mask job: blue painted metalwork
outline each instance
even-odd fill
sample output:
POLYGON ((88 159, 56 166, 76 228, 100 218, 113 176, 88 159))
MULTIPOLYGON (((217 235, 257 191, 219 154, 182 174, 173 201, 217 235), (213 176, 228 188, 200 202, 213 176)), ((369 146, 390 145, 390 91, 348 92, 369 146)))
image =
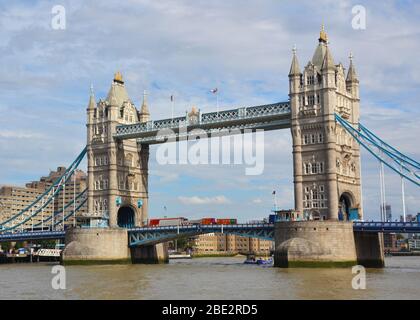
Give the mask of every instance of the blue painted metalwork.
POLYGON ((251 237, 274 241, 274 224, 237 224, 235 225, 194 225, 176 226, 154 227, 141 227, 128 229, 129 241, 129 246, 131 247, 143 245, 149 245, 174 240, 183 237, 187 237, 210 233, 220 233, 233 234, 246 237, 251 237))
POLYGON ((387 147, 386 145, 382 143, 382 140, 378 141, 376 139, 370 131, 366 135, 366 131, 359 126, 359 129, 354 128, 353 125, 346 121, 337 114, 335 116, 337 122, 342 125, 353 138, 376 158, 397 174, 420 187, 420 176, 414 171, 419 168, 418 162, 406 156, 392 148, 387 147), (383 157, 385 156, 389 157, 389 161, 386 161, 383 157), (413 166, 413 170, 409 168, 413 166))
POLYGON ((190 135, 193 129, 203 129, 207 134, 211 136, 237 134, 238 129, 242 131, 248 129, 254 130, 258 129, 271 130, 290 127, 291 123, 291 112, 289 102, 280 102, 280 103, 258 106, 241 108, 217 112, 203 113, 198 113, 197 117, 191 119, 188 115, 181 117, 128 125, 123 125, 117 126, 114 138, 121 139, 131 139, 136 138, 138 142, 146 144, 163 143, 167 139, 180 140, 187 139, 190 135))
POLYGON ((420 222, 354 222, 353 225, 354 231, 374 232, 395 233, 420 233, 420 222))
POLYGON ((62 190, 63 187, 68 181, 84 157, 87 151, 86 146, 83 150, 73 162, 66 170, 61 177, 60 177, 39 197, 32 203, 27 207, 18 213, 9 218, 4 221, 0 222, 0 230, 1 232, 14 230, 18 227, 24 224, 44 210, 58 193, 62 190))
MULTIPOLYGON (((266 224, 248 224, 226 225, 194 225, 186 226, 146 227, 139 227, 128 229, 129 243, 130 247, 155 244, 173 240, 179 238, 193 236, 210 233, 220 233, 233 234, 246 237, 251 237, 274 241, 274 223, 266 224)), ((420 233, 420 222, 364 222, 358 221, 353 223, 353 230, 359 232, 372 232, 395 233, 420 233)), ((5 233, 0 234, 0 242, 54 239, 64 239, 65 235, 65 231, 37 231, 33 232, 25 231, 27 232, 5 233)))
POLYGON ((4 233, 0 234, 0 242, 20 241, 35 240, 41 240, 60 239, 64 239, 65 237, 65 231, 37 231, 35 232, 26 232, 8 233, 4 233))

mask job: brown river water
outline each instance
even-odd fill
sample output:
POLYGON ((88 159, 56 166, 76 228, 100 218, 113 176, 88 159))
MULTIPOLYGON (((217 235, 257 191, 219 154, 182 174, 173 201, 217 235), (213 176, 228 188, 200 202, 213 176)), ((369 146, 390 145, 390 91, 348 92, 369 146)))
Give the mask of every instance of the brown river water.
POLYGON ((265 266, 243 265, 244 258, 199 258, 188 260, 174 260, 165 265, 117 265, 95 266, 66 266, 66 290, 56 290, 52 288, 52 280, 55 275, 51 273, 54 264, 41 263, 37 264, 14 264, 0 265, 0 299, 420 299, 420 257, 386 257, 386 267, 382 269, 367 269, 366 290, 354 290, 351 285, 353 276, 351 268, 333 269, 281 269, 265 266))

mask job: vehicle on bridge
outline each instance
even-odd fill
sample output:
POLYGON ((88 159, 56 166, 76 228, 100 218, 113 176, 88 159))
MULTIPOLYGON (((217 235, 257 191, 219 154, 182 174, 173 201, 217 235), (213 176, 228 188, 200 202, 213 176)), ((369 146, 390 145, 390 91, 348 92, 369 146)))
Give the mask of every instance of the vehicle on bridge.
POLYGON ((233 225, 237 224, 237 219, 225 218, 205 218, 189 220, 183 217, 178 217, 176 218, 158 218, 150 219, 148 226, 177 226, 200 225, 233 225))

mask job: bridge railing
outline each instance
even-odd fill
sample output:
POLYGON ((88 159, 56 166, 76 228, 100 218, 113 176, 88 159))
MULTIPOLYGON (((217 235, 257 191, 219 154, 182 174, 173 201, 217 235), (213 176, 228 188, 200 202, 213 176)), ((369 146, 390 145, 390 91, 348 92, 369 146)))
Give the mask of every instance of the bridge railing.
POLYGON ((172 118, 133 124, 117 126, 115 137, 121 137, 132 134, 149 133, 164 129, 169 129, 183 127, 187 127, 191 125, 203 125, 214 124, 240 120, 264 118, 269 116, 290 114, 290 106, 289 102, 281 102, 279 103, 249 107, 245 107, 217 112, 201 113, 199 111, 197 121, 190 121, 188 115, 181 117, 172 118))

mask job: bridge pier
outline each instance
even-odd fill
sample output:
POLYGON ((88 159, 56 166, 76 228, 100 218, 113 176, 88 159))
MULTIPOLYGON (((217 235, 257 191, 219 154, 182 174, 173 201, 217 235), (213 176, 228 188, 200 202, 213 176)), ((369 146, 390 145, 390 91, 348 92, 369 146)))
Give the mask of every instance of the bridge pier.
POLYGON ((359 232, 353 232, 353 222, 333 221, 294 221, 290 222, 277 222, 275 225, 275 231, 274 235, 275 241, 274 266, 279 267, 347 267, 357 265, 379 268, 384 267, 383 238, 383 233, 359 232))
POLYGON ((168 253, 166 244, 161 244, 128 248, 128 234, 127 229, 121 228, 95 228, 83 229, 75 228, 67 231, 65 238, 65 248, 62 255, 62 264, 67 265, 94 264, 119 264, 142 263, 164 263, 168 262, 168 253))
POLYGON ((159 243, 161 244, 135 247, 131 248, 131 259, 132 263, 137 264, 151 264, 168 263, 169 261, 168 251, 168 247, 167 243, 159 243))
POLYGON ((361 232, 355 231, 354 234, 356 247, 356 251, 358 259, 358 264, 365 266, 363 267, 378 268, 383 268, 385 264, 384 263, 384 246, 383 233, 369 232, 361 232))
POLYGON ((343 267, 352 266, 357 264, 357 258, 352 223, 348 222, 330 221, 292 221, 290 222, 277 222, 275 225, 275 244, 274 265, 277 267, 343 267))

